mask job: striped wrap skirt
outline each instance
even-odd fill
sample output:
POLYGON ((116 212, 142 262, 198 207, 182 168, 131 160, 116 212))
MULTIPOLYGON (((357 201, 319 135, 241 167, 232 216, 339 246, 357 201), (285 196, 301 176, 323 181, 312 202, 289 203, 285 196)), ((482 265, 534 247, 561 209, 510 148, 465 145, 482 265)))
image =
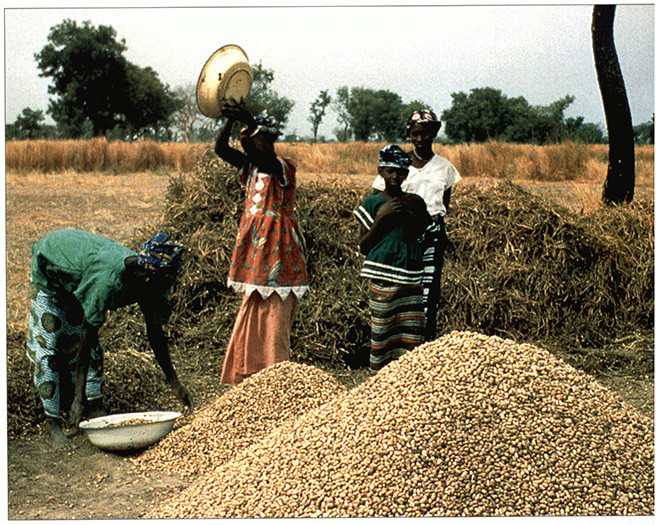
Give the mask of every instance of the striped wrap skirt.
POLYGON ((423 303, 425 321, 423 330, 425 341, 435 340, 437 333, 437 325, 438 307, 441 295, 441 280, 444 261, 444 256, 447 244, 447 238, 444 217, 437 215, 432 217, 433 222, 425 232, 422 240, 423 250, 423 303))
POLYGON ((369 302, 371 321, 371 336, 370 369, 374 371, 378 370, 422 343, 424 322, 422 285, 403 285, 374 280, 370 280, 369 287, 369 302))

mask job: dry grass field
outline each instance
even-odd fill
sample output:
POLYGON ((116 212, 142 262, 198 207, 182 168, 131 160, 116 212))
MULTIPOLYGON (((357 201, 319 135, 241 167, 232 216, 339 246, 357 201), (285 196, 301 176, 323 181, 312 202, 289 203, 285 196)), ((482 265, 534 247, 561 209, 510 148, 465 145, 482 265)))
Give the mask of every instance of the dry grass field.
MULTIPOLYGON (((178 150, 177 161, 117 163, 122 156, 133 155, 128 149, 114 156, 113 164, 102 160, 114 146, 98 142, 92 145, 102 155, 95 157, 79 152, 74 156, 81 163, 78 170, 68 167, 37 169, 28 162, 6 171, 6 208, 7 334, 24 332, 29 304, 28 293, 30 247, 37 239, 52 229, 67 227, 81 228, 127 243, 138 230, 158 223, 163 214, 165 198, 170 178, 186 168, 190 151, 178 150), (81 162, 81 158, 95 158, 96 170, 81 162), (121 166, 143 166, 134 171, 121 166)), ((156 502, 184 486, 175 474, 142 479, 134 479, 121 457, 100 453, 79 436, 74 439, 79 449, 64 456, 48 449, 41 437, 29 434, 11 439, 9 446, 9 519, 63 519, 134 518, 142 516, 156 502), (75 473, 70 471, 71 454, 79 463, 75 473)), ((465 146, 445 147, 436 149, 455 163, 469 183, 488 187, 504 179, 517 180, 535 193, 549 197, 578 212, 588 213, 600 207, 601 186, 606 172, 607 150, 600 146, 569 146, 556 150, 522 146, 497 146, 488 144, 473 148, 472 156, 465 146), (552 162, 564 168, 554 170, 552 162)), ((347 184, 367 192, 374 175, 373 164, 379 144, 342 149, 340 145, 282 144, 280 150, 301 165, 299 177, 301 185, 322 181, 334 184, 347 184)), ((654 417, 654 376, 613 374, 598 379, 643 414, 654 417)), ((637 149, 637 178, 636 197, 654 194, 654 146, 637 149)), ((151 159, 168 158, 149 145, 151 159)), ((345 381, 361 381, 360 370, 345 381)), ((40 144, 47 151, 52 145, 40 144)))
MULTIPOLYGON (((97 172, 127 174, 146 171, 157 172, 177 172, 188 171, 194 167, 199 157, 210 145, 202 143, 161 143, 146 141, 131 143, 96 139, 89 141, 11 141, 6 144, 6 169, 11 172, 29 172, 57 173, 69 170, 92 173, 97 172)), ((508 180, 564 181, 587 182, 603 181, 608 159, 608 146, 567 143, 542 146, 488 142, 483 144, 435 145, 435 151, 452 162, 462 174, 474 177, 508 180)), ((278 143, 279 153, 292 159, 300 172, 320 175, 343 174, 359 175, 373 172, 379 150, 385 143, 278 143)), ((636 167, 638 183, 644 185, 652 183, 654 176, 654 145, 636 146, 636 167)))

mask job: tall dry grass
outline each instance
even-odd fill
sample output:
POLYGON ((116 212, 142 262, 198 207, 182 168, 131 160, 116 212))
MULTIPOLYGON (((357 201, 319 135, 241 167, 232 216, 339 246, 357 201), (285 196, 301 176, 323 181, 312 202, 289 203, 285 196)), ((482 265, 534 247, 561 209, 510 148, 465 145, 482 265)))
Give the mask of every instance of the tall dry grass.
MULTIPOLYGON (((88 141, 11 141, 6 144, 6 169, 10 171, 39 171, 45 173, 65 171, 127 173, 146 171, 188 172, 195 166, 201 153, 212 146, 207 143, 164 143, 145 141, 129 143, 95 139, 88 141)), ((488 142, 483 144, 435 145, 434 150, 452 162, 463 176, 505 180, 557 182, 565 181, 584 182, 604 181, 608 164, 608 146, 567 143, 542 146, 488 142)), ((278 143, 276 148, 279 153, 292 159, 300 172, 318 174, 371 174, 375 172, 378 153, 385 143, 352 142, 320 144, 298 143, 278 143)), ((636 168, 637 186, 654 186, 654 145, 636 146, 636 168)), ((406 149, 411 145, 401 144, 406 149)))
POLYGON ((118 141, 108 141, 102 138, 96 138, 88 141, 76 140, 65 140, 61 141, 41 140, 10 141, 6 143, 6 169, 20 172, 27 171, 39 171, 44 173, 68 171, 130 173, 161 170, 190 171, 196 163, 201 152, 208 148, 208 144, 191 143, 163 143, 152 141, 139 141, 130 143, 118 141))

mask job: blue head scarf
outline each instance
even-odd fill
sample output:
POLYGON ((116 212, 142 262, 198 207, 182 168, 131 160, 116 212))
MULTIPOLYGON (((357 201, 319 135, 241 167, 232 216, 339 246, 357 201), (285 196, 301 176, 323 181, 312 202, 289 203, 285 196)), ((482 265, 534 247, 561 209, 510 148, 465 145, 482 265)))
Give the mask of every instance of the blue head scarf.
POLYGON ((164 271, 170 273, 176 273, 181 266, 181 261, 184 247, 171 239, 164 233, 161 232, 156 235, 145 242, 138 248, 137 255, 137 263, 142 267, 151 270, 164 271))
POLYGON ((397 145, 391 144, 381 149, 379 153, 379 167, 392 167, 400 169, 408 169, 412 162, 412 158, 397 145))
POLYGON ((260 113, 262 114, 254 116, 254 121, 256 125, 255 129, 252 133, 253 136, 259 132, 263 132, 271 135, 276 138, 281 134, 278 123, 270 116, 264 112, 260 113))

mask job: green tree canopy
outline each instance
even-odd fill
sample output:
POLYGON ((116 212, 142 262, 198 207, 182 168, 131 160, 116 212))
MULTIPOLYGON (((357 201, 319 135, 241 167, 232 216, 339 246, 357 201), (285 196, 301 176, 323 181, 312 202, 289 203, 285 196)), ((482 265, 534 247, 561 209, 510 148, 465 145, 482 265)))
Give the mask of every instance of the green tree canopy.
POLYGON ((430 106, 418 101, 405 104, 399 95, 388 90, 377 90, 361 87, 351 87, 343 86, 337 90, 334 108, 338 116, 338 120, 344 127, 345 141, 349 135, 353 135, 354 139, 360 141, 376 140, 394 142, 406 139, 405 123, 415 109, 427 108, 430 106))
POLYGON ((293 101, 285 97, 279 95, 270 87, 274 79, 274 74, 273 70, 264 68, 260 62, 252 67, 253 81, 250 93, 247 98, 246 102, 246 106, 253 115, 265 112, 271 116, 278 124, 281 130, 285 127, 291 111, 294 105, 293 101))
POLYGON ((183 101, 166 85, 162 84, 156 72, 150 67, 143 68, 127 62, 128 94, 127 106, 123 111, 126 121, 126 127, 130 138, 147 136, 158 137, 159 133, 164 132, 168 135, 174 113, 182 107, 183 101))
POLYGON ((310 114, 308 118, 312 125, 313 135, 313 142, 317 142, 318 129, 325 114, 326 109, 330 104, 332 99, 327 90, 322 90, 317 98, 311 103, 310 110, 310 114))
POLYGON ((570 140, 574 142, 579 142, 591 144, 605 143, 605 139, 603 131, 599 125, 594 123, 584 122, 584 117, 577 117, 575 118, 569 118, 565 119, 566 139, 570 140))
POLYGON ((126 61, 123 55, 126 49, 124 40, 116 41, 116 31, 111 27, 102 25, 96 28, 88 20, 81 25, 67 19, 60 24, 51 28, 48 38, 48 43, 35 57, 42 77, 52 77, 52 82, 47 91, 56 97, 50 101, 48 112, 57 123, 67 123, 73 132, 81 131, 84 120, 88 119, 91 123, 94 135, 102 134, 113 128, 119 121, 118 115, 126 104, 127 95, 126 61))
POLYGON ((34 110, 28 107, 25 107, 16 119, 13 125, 13 138, 22 139, 32 139, 40 137, 42 131, 45 118, 42 110, 34 110))
POLYGON ((649 122, 639 124, 633 127, 634 139, 636 144, 654 144, 654 116, 653 114, 649 122))
POLYGON ((603 135, 596 124, 584 123, 582 116, 578 119, 565 119, 564 113, 574 100, 573 96, 568 95, 546 106, 531 106, 524 97, 509 98, 499 90, 491 87, 473 88, 468 95, 464 92, 452 93, 452 106, 443 112, 441 118, 445 125, 445 134, 452 142, 483 142, 489 140, 499 140, 511 142, 540 144, 553 143, 565 140, 603 141, 603 135))
POLYGON ((155 71, 137 66, 127 61, 124 55, 127 48, 124 39, 118 40, 114 27, 103 25, 96 27, 88 20, 80 24, 68 19, 50 29, 47 43, 35 57, 41 76, 53 79, 47 90, 53 96, 49 101, 48 112, 57 124, 62 136, 76 137, 106 135, 112 130, 125 130, 131 136, 143 134, 148 131, 154 133, 166 128, 169 117, 176 107, 176 99, 167 87, 161 83, 155 71))
POLYGON ((342 86, 336 90, 336 96, 332 103, 332 106, 337 116, 337 120, 341 127, 336 134, 338 139, 343 142, 348 141, 350 136, 350 116, 348 109, 350 94, 348 86, 342 86))
POLYGON ((489 139, 494 139, 503 134, 507 126, 511 123, 512 119, 507 102, 507 97, 499 90, 489 87, 472 89, 469 95, 462 92, 451 94, 452 102, 451 108, 444 111, 441 118, 445 123, 445 134, 453 140, 461 142, 483 142, 489 139))

